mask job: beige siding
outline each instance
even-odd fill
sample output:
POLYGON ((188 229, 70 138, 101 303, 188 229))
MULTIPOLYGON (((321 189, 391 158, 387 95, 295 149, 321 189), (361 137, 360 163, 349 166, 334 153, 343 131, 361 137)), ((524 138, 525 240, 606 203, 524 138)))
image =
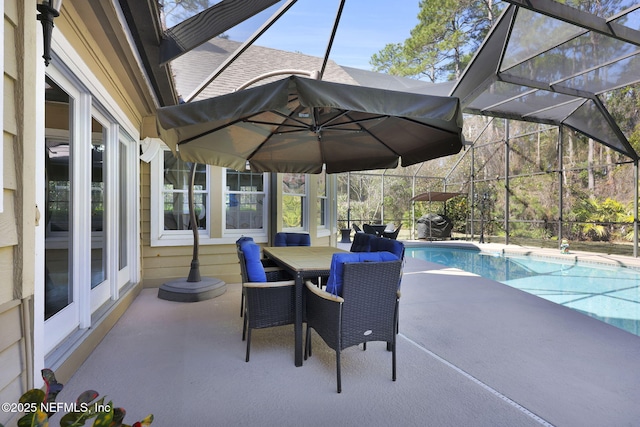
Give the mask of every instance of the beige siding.
MULTIPOLYGON (((187 277, 192 259, 193 246, 167 247, 153 247, 145 246, 143 250, 144 268, 144 287, 153 287, 158 286, 167 281, 182 277, 187 277)), ((235 245, 200 245, 199 252, 200 270, 201 276, 216 277, 228 283, 240 283, 240 272, 235 245)))
MULTIPOLYGON (((33 3, 20 0, 4 0, 4 19, 3 50, 4 58, 3 91, 3 125, 2 144, 3 156, 2 173, 3 209, 0 215, 0 278, 0 330, 0 402, 16 402, 26 390, 29 376, 25 340, 28 336, 29 320, 23 318, 22 295, 25 289, 32 289, 32 282, 25 286, 24 262, 32 251, 25 255, 26 247, 32 247, 33 240, 25 241, 24 222, 24 200, 32 195, 32 189, 21 175, 26 168, 30 174, 34 169, 25 164, 24 157, 34 158, 33 141, 33 129, 25 130, 25 110, 33 107, 29 102, 34 96, 33 92, 25 93, 32 85, 32 76, 25 72, 25 64, 30 60, 24 56, 25 46, 36 40, 25 34, 36 28, 35 24, 27 30, 23 21, 26 10, 33 11, 33 3)), ((16 421, 14 414, 0 412, 0 423, 10 424, 16 421)))
MULTIPOLYGON (((20 396, 25 390, 25 375, 24 356, 23 352, 24 346, 22 334, 20 305, 16 302, 0 305, 0 328, 2 332, 0 336, 0 374, 0 402, 17 402, 20 396)), ((11 418, 9 413, 0 412, 0 423, 8 423, 11 418)))
MULTIPOLYGON (((14 274, 14 260, 13 255, 14 251, 13 247, 10 246, 6 247, 0 247, 0 277, 7 278, 13 278, 14 274)), ((9 279, 0 281, 0 305, 12 301, 14 297, 14 291, 13 280, 9 279)), ((5 325, 0 324, 0 333, 5 334, 5 325)))

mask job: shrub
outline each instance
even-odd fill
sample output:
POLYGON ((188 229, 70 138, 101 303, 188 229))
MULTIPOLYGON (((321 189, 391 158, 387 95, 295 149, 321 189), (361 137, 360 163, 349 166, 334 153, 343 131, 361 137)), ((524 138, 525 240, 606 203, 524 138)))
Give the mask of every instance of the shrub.
POLYGON ((126 413, 123 408, 114 408, 112 402, 105 403, 105 397, 97 399, 99 395, 97 391, 90 390, 83 392, 73 404, 63 404, 55 401, 56 397, 63 388, 62 384, 58 383, 53 372, 49 369, 42 369, 42 376, 45 382, 45 390, 37 389, 30 390, 22 395, 16 407, 26 414, 18 420, 18 427, 49 427, 49 418, 60 409, 69 410, 66 414, 61 417, 60 427, 69 427, 84 426, 87 421, 96 418, 91 426, 126 427, 142 427, 149 426, 153 420, 153 415, 149 415, 142 420, 131 425, 122 424, 126 413))

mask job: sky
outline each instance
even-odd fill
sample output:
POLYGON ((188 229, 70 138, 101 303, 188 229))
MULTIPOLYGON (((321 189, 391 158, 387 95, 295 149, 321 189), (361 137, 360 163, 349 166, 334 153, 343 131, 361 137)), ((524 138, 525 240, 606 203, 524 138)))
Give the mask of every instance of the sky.
MULTIPOLYGON (((391 43, 401 43, 410 36, 410 30, 416 26, 419 7, 419 0, 346 0, 340 23, 332 49, 331 58, 340 65, 370 70, 369 60, 373 54, 378 52, 391 43)), ((327 47, 333 24, 339 5, 339 0, 298 0, 281 18, 258 39, 257 45, 322 57, 327 47)), ((270 16, 286 1, 282 1, 258 16, 228 31, 229 38, 238 41, 244 41, 270 16)))

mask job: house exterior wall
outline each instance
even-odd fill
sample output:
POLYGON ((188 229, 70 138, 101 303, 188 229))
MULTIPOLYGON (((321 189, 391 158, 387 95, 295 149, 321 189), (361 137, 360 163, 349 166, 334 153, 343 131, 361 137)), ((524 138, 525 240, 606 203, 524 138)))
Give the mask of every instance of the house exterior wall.
MULTIPOLYGON (((153 116, 158 104, 130 40, 115 1, 64 0, 61 14, 55 21, 52 45, 53 58, 49 68, 45 68, 42 58, 42 26, 37 19, 36 2, 28 0, 4 0, 1 6, 3 56, 0 68, 3 72, 2 137, 0 144, 0 299, 0 402, 16 402, 27 389, 43 386, 40 371, 43 367, 52 368, 61 382, 67 381, 131 303, 143 286, 157 286, 166 280, 187 274, 192 255, 192 245, 156 246, 151 244, 150 232, 152 209, 150 201, 151 174, 149 164, 138 161, 140 129, 143 117, 153 116), (134 210, 132 259, 130 283, 102 308, 85 313, 72 341, 66 340, 49 352, 44 344, 47 324, 44 313, 46 236, 45 231, 46 190, 45 139, 51 130, 70 133, 72 129, 55 118, 56 107, 45 108, 45 76, 57 75, 63 71, 90 96, 79 99, 79 105, 92 113, 96 101, 131 139, 134 177, 129 184, 134 210)), ((200 246, 201 275, 218 277, 229 283, 239 283, 240 277, 233 237, 200 246)), ((315 194, 310 192, 309 228, 313 244, 327 245, 335 241, 335 236, 315 232, 315 194)), ((0 423, 12 427, 17 421, 15 414, 0 413, 0 423)), ((212 167, 212 183, 219 181, 223 169, 212 167)), ((223 189, 212 186, 212 196, 221 201, 223 189)), ((221 224, 221 211, 211 213, 213 222, 221 224)), ((279 207, 268 214, 281 219, 279 207)), ((91 125, 85 129, 91 139, 91 125)), ((113 223, 117 212, 110 212, 113 223)), ((88 236, 78 236, 90 242, 88 236)))
MULTIPOLYGON (((0 169, 1 174, 2 205, 0 216, 0 304, 0 402, 17 402, 18 397, 32 384, 30 355, 32 348, 30 338, 32 323, 31 312, 33 303, 34 283, 34 257, 32 248, 35 236, 36 208, 34 202, 35 184, 24 179, 35 167, 35 157, 28 145, 35 137, 35 129, 25 126, 25 118, 34 107, 34 90, 30 82, 33 77, 35 59, 24 55, 25 50, 35 49, 35 26, 24 25, 26 12, 24 2, 19 0, 5 0, 2 17, 3 37, 3 97, 2 120, 3 133, 0 147, 2 151, 0 169)), ((13 414, 0 412, 0 423, 16 422, 13 414)))
MULTIPOLYGON (((45 68, 42 57, 42 25, 36 18, 36 2, 29 0, 4 0, 0 6, 0 35, 3 48, 1 60, 3 105, 0 110, 2 133, 0 144, 0 319, 0 402, 16 402, 27 389, 43 386, 39 370, 45 367, 53 368, 61 382, 65 382, 82 363, 130 304, 141 288, 140 280, 142 271, 139 220, 140 196, 137 154, 141 118, 154 114, 157 104, 144 74, 136 63, 136 57, 115 6, 117 2, 106 1, 64 0, 60 16, 55 20, 52 48, 54 55, 50 68, 45 68), (43 349, 44 329, 44 225, 45 188, 43 178, 45 129, 52 126, 45 122, 45 74, 55 67, 68 69, 104 105, 123 131, 131 137, 134 171, 130 184, 131 204, 136 215, 133 230, 131 283, 121 288, 117 299, 103 309, 94 311, 89 319, 90 327, 82 327, 73 344, 66 344, 55 360, 55 366, 49 365, 50 357, 43 349)), ((0 411, 0 423, 15 427, 18 415, 0 411)))
MULTIPOLYGON (((183 245, 153 243, 150 230, 152 226, 151 215, 159 215, 151 200, 152 187, 151 182, 153 178, 150 165, 143 162, 141 169, 141 225, 143 268, 143 287, 158 287, 171 280, 188 276, 193 255, 192 232, 186 232, 183 245)), ((211 166, 210 171, 210 206, 211 224, 208 242, 200 238, 199 251, 200 272, 202 276, 219 278, 229 284, 240 283, 240 269, 234 241, 241 235, 225 237, 221 226, 224 207, 221 201, 224 200, 220 183, 225 169, 211 166)), ((336 243, 335 230, 318 230, 317 217, 317 187, 314 179, 309 179, 307 218, 306 231, 310 232, 312 245, 327 246, 336 243)), ((268 215, 273 217, 277 231, 282 231, 282 180, 279 173, 274 187, 278 189, 268 215)), ((265 235, 253 236, 260 245, 269 245, 267 234, 268 224, 265 218, 265 235)), ((328 219, 329 224, 335 223, 335 213, 332 221, 328 219)), ((333 178, 328 182, 336 182, 333 178)), ((252 235, 249 231, 246 235, 252 235)))

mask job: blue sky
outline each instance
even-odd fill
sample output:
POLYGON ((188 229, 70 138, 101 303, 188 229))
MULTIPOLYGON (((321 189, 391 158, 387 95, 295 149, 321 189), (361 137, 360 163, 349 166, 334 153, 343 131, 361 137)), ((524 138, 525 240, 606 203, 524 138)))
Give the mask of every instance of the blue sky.
MULTIPOLYGON (((331 59, 341 65, 365 69, 371 69, 369 62, 372 55, 378 52, 388 43, 401 43, 410 36, 410 31, 417 24, 418 0, 347 0, 344 9, 332 50, 331 59)), ((333 22, 340 0, 299 0, 255 43, 259 45, 322 57, 327 46, 333 22)), ((232 40, 243 41, 252 34, 255 29, 284 2, 280 3, 247 23, 230 30, 228 34, 232 40)))

